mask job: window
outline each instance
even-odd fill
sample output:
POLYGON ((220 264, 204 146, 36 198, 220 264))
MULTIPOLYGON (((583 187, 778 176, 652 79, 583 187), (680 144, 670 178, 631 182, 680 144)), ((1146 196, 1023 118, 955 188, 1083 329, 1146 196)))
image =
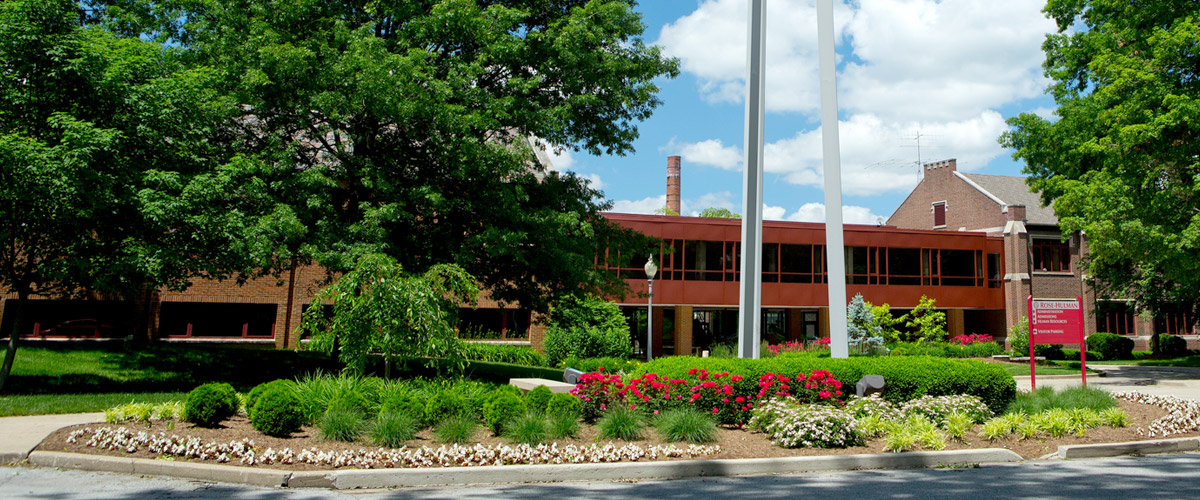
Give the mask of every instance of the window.
POLYGON ((780 249, 780 261, 781 281, 787 283, 814 283, 814 269, 820 269, 821 255, 821 246, 816 248, 812 245, 799 245, 781 244, 780 249))
POLYGON ((1135 312, 1130 303, 1122 301, 1096 301, 1096 332, 1106 332, 1121 335, 1131 335, 1135 333, 1134 324, 1135 312))
POLYGON ((1195 318, 1187 311, 1176 307, 1172 307, 1156 312, 1154 320, 1154 331, 1159 334, 1182 335, 1189 335, 1195 333, 1195 318))
POLYGON ((1033 267, 1035 271, 1056 272, 1070 272, 1070 244, 1056 238, 1035 238, 1032 243, 1033 267))
POLYGON ((162 335, 176 337, 248 337, 271 338, 274 334, 277 304, 209 303, 183 302, 163 302, 160 314, 160 331, 162 335))
POLYGON ((724 241, 684 241, 683 259, 684 279, 699 281, 723 281, 723 272, 726 267, 725 258, 732 259, 732 255, 726 253, 724 241))
POLYGON ((941 277, 941 286, 977 286, 976 278, 981 276, 981 252, 970 250, 940 250, 940 268, 938 273, 941 277))
POLYGON ((946 202, 933 202, 932 209, 934 220, 934 228, 946 226, 946 202))
POLYGON ((988 288, 1002 288, 1002 269, 1000 255, 999 253, 987 253, 988 277, 988 288))
POLYGON ((921 248, 887 248, 887 266, 888 284, 895 285, 921 285, 921 248))

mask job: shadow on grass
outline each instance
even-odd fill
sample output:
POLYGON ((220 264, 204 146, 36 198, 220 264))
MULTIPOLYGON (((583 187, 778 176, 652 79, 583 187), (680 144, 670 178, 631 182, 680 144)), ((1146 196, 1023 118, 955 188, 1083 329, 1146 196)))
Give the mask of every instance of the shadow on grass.
POLYGON ((238 347, 153 344, 126 347, 118 344, 95 346, 74 345, 23 347, 17 354, 17 364, 5 393, 10 394, 67 394, 105 392, 146 392, 187 391, 200 384, 211 382, 228 382, 239 390, 245 391, 260 383, 280 378, 294 378, 318 371, 335 373, 342 366, 327 354, 284 350, 242 348, 238 347), (28 357, 37 352, 38 366, 30 373, 21 373, 22 354, 28 357), (89 364, 88 369, 74 369, 74 363, 89 364))

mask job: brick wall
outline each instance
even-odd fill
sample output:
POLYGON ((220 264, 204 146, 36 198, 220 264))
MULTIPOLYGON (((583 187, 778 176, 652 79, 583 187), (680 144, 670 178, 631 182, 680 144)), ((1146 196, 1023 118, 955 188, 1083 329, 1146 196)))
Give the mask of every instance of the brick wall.
POLYGON ((998 203, 954 175, 957 160, 951 159, 923 165, 923 179, 891 216, 886 223, 898 227, 924 230, 935 229, 932 208, 934 203, 946 201, 946 223, 943 230, 956 231, 962 228, 973 230, 1004 226, 1005 217, 998 203))

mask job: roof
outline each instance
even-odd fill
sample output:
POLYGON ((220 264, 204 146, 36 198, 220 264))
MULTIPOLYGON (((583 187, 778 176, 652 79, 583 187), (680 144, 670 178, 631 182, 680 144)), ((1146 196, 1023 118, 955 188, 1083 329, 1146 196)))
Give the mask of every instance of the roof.
POLYGON ((1026 209, 1026 219, 1028 224, 1045 225, 1058 225, 1058 219, 1052 207, 1043 206, 1039 194, 1030 190, 1025 177, 976 174, 967 174, 959 172, 954 173, 959 176, 993 199, 1000 201, 1002 205, 1024 205, 1026 209))

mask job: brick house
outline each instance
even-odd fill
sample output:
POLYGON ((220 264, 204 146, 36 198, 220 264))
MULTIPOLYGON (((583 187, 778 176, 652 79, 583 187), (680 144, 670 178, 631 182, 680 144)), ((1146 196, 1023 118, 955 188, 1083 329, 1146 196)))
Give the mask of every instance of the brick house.
POLYGON ((1198 345, 1194 320, 1184 313, 1167 313, 1154 317, 1136 314, 1132 302, 1118 298, 1098 297, 1081 272, 1080 261, 1087 253, 1087 239, 1079 234, 1063 235, 1052 207, 1043 207, 1039 195, 1029 190, 1024 177, 989 175, 958 172, 955 159, 923 164, 923 178, 886 222, 897 227, 928 230, 981 232, 1004 237, 1004 265, 1005 323, 1009 328, 1027 314, 1026 297, 1064 298, 1083 297, 1084 327, 1087 334, 1104 331, 1132 337, 1138 349, 1148 349, 1147 342, 1153 332, 1184 336, 1193 348, 1198 345))

